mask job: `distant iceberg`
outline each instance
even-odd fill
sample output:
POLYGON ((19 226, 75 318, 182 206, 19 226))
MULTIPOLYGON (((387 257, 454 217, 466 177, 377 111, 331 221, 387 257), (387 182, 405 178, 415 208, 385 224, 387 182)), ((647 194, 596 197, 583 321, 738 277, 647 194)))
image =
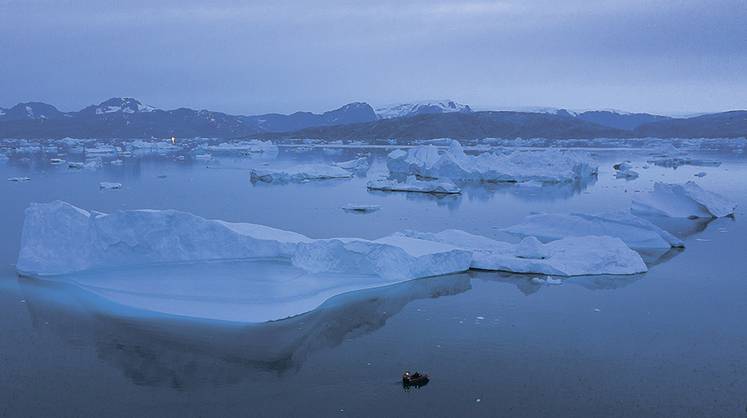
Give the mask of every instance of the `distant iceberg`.
POLYGON ((737 207, 736 203, 720 195, 704 190, 696 183, 691 180, 684 184, 655 183, 653 191, 639 197, 633 201, 632 211, 638 214, 663 216, 679 218, 703 218, 722 217, 732 215, 737 207))
POLYGON ((446 150, 441 152, 438 147, 431 145, 418 146, 407 151, 395 150, 388 155, 387 166, 391 175, 415 175, 422 178, 445 179, 453 181, 515 182, 537 181, 547 183, 557 183, 574 181, 595 175, 599 168, 587 153, 548 149, 540 151, 514 151, 507 154, 490 153, 486 152, 476 155, 467 155, 458 141, 452 140, 446 150))
POLYGON ((284 168, 255 168, 251 170, 251 177, 252 181, 257 181, 281 183, 298 182, 313 180, 348 178, 352 178, 352 173, 338 166, 322 164, 302 164, 284 168))

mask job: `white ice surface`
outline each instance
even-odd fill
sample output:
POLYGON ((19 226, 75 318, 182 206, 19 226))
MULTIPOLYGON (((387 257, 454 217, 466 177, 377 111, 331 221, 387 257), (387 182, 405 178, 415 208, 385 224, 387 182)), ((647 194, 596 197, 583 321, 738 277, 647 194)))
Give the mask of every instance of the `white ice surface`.
POLYGON ((557 240, 567 237, 593 235, 603 235, 620 238, 630 247, 637 250, 667 250, 672 247, 681 247, 685 244, 679 239, 645 219, 638 217, 627 212, 620 211, 597 214, 574 213, 570 214, 538 214, 527 216, 522 223, 506 227, 503 231, 520 236, 533 236, 545 242, 557 240))
POLYGON ((704 190, 696 183, 691 180, 684 184, 655 183, 652 191, 633 200, 632 211, 638 214, 664 216, 678 218, 701 218, 722 217, 732 215, 737 207, 736 203, 720 195, 704 190))

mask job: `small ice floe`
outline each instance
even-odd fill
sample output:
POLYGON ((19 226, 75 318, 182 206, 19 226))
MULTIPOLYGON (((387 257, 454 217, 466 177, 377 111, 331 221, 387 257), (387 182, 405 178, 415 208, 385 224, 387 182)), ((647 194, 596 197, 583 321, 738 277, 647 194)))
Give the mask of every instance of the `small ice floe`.
POLYGON ((10 177, 6 180, 13 182, 24 182, 29 181, 32 179, 29 177, 10 177))
POLYGON ((534 277, 530 280, 533 284, 542 285, 562 285, 563 281, 561 279, 550 277, 552 276, 546 276, 543 278, 538 277, 534 277))
POLYGON ((175 160, 182 161, 186 159, 187 158, 183 155, 179 155, 175 157, 175 160))
POLYGON ((297 182, 303 182, 311 180, 323 180, 330 179, 351 178, 352 174, 348 171, 337 166, 321 164, 303 164, 284 168, 255 168, 251 170, 251 177, 252 181, 274 182, 278 183, 297 182))
POLYGON ((419 180, 414 176, 408 176, 404 182, 400 182, 395 180, 381 179, 370 180, 367 184, 368 190, 375 190, 395 192, 413 192, 439 194, 457 194, 461 193, 461 189, 453 183, 449 181, 433 181, 419 180))
POLYGON ((356 204, 348 203, 350 204, 345 205, 342 209, 347 212, 360 213, 369 213, 377 211, 382 208, 380 205, 376 205, 356 204))
POLYGON ((99 188, 103 190, 114 190, 123 188, 121 183, 113 182, 100 182, 99 184, 99 188))
POLYGON ((649 160, 648 162, 655 165, 665 167, 672 168, 676 168, 687 165, 694 166, 698 166, 717 167, 721 165, 720 161, 701 159, 686 157, 668 157, 664 158, 661 158, 649 160))
POLYGON ((119 159, 118 159, 110 161, 112 162, 109 163, 114 166, 119 166, 123 165, 123 160, 119 159))
POLYGON ((705 172, 701 172, 703 171, 696 173, 694 175, 695 177, 699 177, 701 178, 706 176, 708 174, 705 172))
POLYGON ((355 159, 347 161, 339 162, 334 163, 335 166, 348 170, 357 171, 363 171, 368 169, 369 165, 368 158, 364 157, 360 157, 355 159))
POLYGON ((413 231, 403 231, 402 235, 424 240, 430 240, 472 251, 471 267, 476 269, 565 276, 609 274, 634 274, 648 271, 639 253, 632 250, 620 239, 607 236, 590 236, 568 237, 544 244, 532 238, 526 238, 518 245, 472 234, 459 230, 446 230, 438 233, 428 233, 413 231))
POLYGON ((672 247, 684 247, 684 242, 666 231, 647 220, 634 215, 628 212, 619 211, 597 214, 584 214, 580 213, 564 214, 536 214, 526 217, 522 223, 504 228, 504 232, 524 237, 533 236, 544 242, 552 241, 572 236, 605 235, 620 238, 631 248, 637 250, 667 250, 672 247))
POLYGON ((629 180, 631 180, 639 177, 639 173, 633 170, 632 165, 628 162, 623 162, 614 165, 613 167, 616 171, 615 177, 619 178, 623 178, 629 180))
POLYGON ((203 161, 210 160, 212 159, 212 155, 210 154, 196 154, 194 157, 195 160, 199 160, 203 161))
POLYGON ((448 139, 449 148, 442 152, 439 148, 433 145, 424 145, 404 151, 400 149, 392 151, 387 158, 387 167, 392 175, 415 175, 421 177, 456 181, 511 182, 539 181, 546 183, 569 182, 592 176, 597 173, 598 167, 587 153, 562 151, 553 149, 547 149, 539 151, 515 151, 505 154, 485 152, 475 156, 466 154, 458 141, 448 139))
POLYGON ((65 160, 58 158, 52 158, 49 160, 50 164, 54 165, 58 165, 66 163, 65 162, 65 160))
POLYGON ((654 191, 641 195, 633 201, 632 210, 636 214, 664 216, 678 218, 701 218, 724 217, 734 214, 737 204, 723 196, 704 190, 692 180, 684 184, 654 183, 654 191))

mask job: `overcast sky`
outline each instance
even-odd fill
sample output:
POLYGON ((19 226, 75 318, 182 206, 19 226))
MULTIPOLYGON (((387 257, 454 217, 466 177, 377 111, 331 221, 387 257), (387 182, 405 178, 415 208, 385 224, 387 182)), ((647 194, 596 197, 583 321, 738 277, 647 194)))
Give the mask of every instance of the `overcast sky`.
POLYGON ((352 101, 365 101, 375 105, 433 98, 450 98, 481 108, 506 108, 548 106, 575 109, 606 108, 667 113, 682 113, 747 108, 747 0, 564 0, 445 1, 417 0, 349 1, 335 0, 216 1, 179 0, 0 0, 0 106, 7 107, 21 101, 45 101, 63 110, 75 110, 114 96, 135 97, 160 108, 193 107, 240 114, 327 110, 352 101))

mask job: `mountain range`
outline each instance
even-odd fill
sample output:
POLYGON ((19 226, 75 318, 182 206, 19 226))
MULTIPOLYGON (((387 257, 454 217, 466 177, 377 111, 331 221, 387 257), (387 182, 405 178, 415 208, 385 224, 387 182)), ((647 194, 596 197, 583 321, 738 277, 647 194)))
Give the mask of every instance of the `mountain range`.
POLYGON ((238 138, 252 137, 273 138, 366 139, 427 139, 445 137, 461 139, 475 139, 487 137, 510 138, 598 138, 659 137, 706 138, 747 136, 747 111, 732 111, 687 118, 680 118, 644 113, 631 113, 608 110, 577 112, 561 109, 539 109, 532 111, 475 111, 470 106, 447 100, 404 103, 374 108, 365 102, 354 102, 324 113, 298 112, 290 114, 232 115, 220 112, 184 108, 165 110, 146 105, 134 98, 113 98, 74 112, 63 112, 49 104, 38 102, 20 103, 8 109, 0 109, 0 138, 126 138, 205 137, 238 138))

